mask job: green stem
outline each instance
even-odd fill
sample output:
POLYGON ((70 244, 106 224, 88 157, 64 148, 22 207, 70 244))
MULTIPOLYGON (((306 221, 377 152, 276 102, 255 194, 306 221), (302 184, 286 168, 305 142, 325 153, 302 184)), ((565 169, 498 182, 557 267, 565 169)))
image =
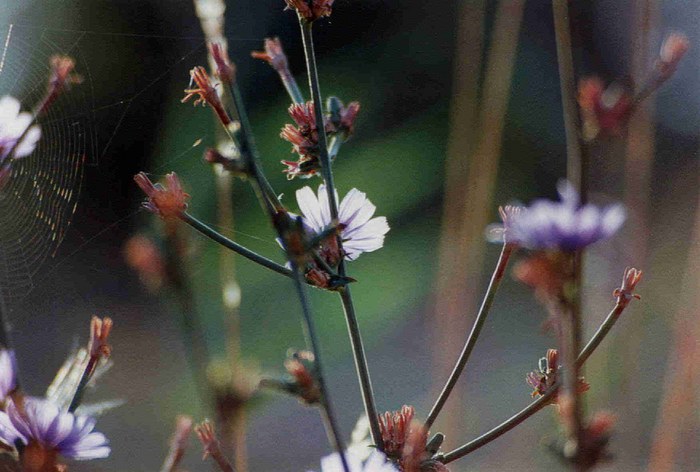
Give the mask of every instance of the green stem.
POLYGON ((184 211, 180 218, 186 223, 205 236, 225 247, 260 265, 280 274, 289 277, 293 277, 293 271, 244 247, 222 235, 207 225, 184 211))
MULTIPOLYGON (((338 220, 338 205, 332 171, 327 137, 324 123, 323 106, 314 49, 312 30, 312 24, 299 15, 299 20, 302 36, 312 101, 313 101, 318 138, 321 168, 322 176, 326 186, 331 216, 332 220, 338 220)), ((383 447, 376 408, 367 361, 351 294, 350 288, 346 286, 339 290, 344 311, 365 409, 368 419, 373 442, 377 449, 382 451, 383 447)), ((340 276, 346 276, 345 264, 342 260, 337 271, 340 276)), ((342 255, 342 241, 338 237, 338 245, 342 255)))
POLYGON ((381 431, 379 426, 378 413, 375 402, 371 380, 362 339, 349 286, 345 285, 339 291, 344 311, 348 331, 351 343, 356 370, 360 386, 365 412, 368 418, 372 440, 377 449, 382 451, 384 445, 382 439, 381 431))
POLYGON ((485 322, 493 303, 500 284, 504 276, 507 265, 514 248, 512 244, 504 244, 485 295, 471 331, 453 370, 430 412, 426 420, 425 425, 426 429, 430 429, 455 386, 467 363, 485 322))
POLYGON ((295 286, 302 308, 304 333, 308 344, 314 355, 314 367, 321 394, 321 410, 329 441, 336 450, 340 456, 344 471, 351 472, 345 454, 345 450, 336 419, 333 413, 323 372, 320 349, 318 338, 316 333, 310 306, 303 280, 303 274, 292 258, 290 258, 293 268, 293 277, 295 286))
MULTIPOLYGON (((448 463, 463 457, 498 438, 512 429, 542 409, 547 405, 558 391, 561 383, 557 381, 544 395, 510 418, 481 436, 437 458, 444 463, 448 463)), ((582 366, 607 335, 628 305, 627 301, 617 303, 576 359, 576 366, 582 366)))
POLYGON ((279 71, 280 78, 292 101, 296 104, 300 104, 304 103, 304 98, 294 78, 288 69, 283 71, 279 71))

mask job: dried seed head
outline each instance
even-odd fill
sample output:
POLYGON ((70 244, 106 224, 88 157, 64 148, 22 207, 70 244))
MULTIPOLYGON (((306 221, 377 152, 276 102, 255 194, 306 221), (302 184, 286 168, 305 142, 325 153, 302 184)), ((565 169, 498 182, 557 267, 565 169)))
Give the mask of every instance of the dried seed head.
POLYGON ((206 460, 210 456, 216 456, 220 454, 220 444, 216 435, 213 424, 208 420, 206 420, 194 428, 194 429, 203 447, 203 460, 206 460))
POLYGON ((415 413, 415 409, 411 406, 404 405, 399 411, 390 412, 386 412, 382 415, 379 415, 379 426, 382 438, 384 452, 390 458, 394 460, 398 460, 402 459, 404 447, 407 443, 411 430, 411 426, 415 413))
POLYGON ((256 59, 262 60, 266 62, 279 73, 285 73, 289 71, 288 60, 284 52, 280 39, 276 37, 274 38, 265 38, 264 43, 264 51, 255 51, 251 52, 251 56, 256 59))
POLYGON ((94 315, 91 320, 90 329, 90 338, 88 346, 88 350, 91 357, 96 358, 102 357, 107 358, 111 355, 111 347, 107 342, 113 326, 113 321, 109 318, 106 317, 102 319, 94 315))
POLYGON ((225 109, 218 94, 207 73, 203 67, 199 66, 194 68, 190 71, 191 80, 195 82, 197 88, 183 90, 186 95, 181 101, 183 103, 187 102, 193 97, 197 97, 194 102, 194 106, 209 104, 215 112, 222 124, 226 127, 231 126, 232 121, 225 109))
POLYGON ((631 267, 627 267, 624 272, 621 288, 614 289, 613 296, 617 298, 618 304, 627 305, 633 298, 638 299, 642 299, 639 295, 634 293, 636 286, 640 281, 642 277, 642 271, 631 267))
POLYGON ((284 364, 287 371, 293 380, 296 393, 303 402, 309 405, 319 403, 322 394, 320 387, 315 375, 315 359, 313 353, 306 351, 293 351, 284 364))
POLYGON ((188 208, 187 200, 191 197, 183 191, 179 178, 174 172, 166 175, 166 186, 159 184, 154 184, 143 171, 133 177, 135 181, 148 197, 146 201, 142 203, 143 207, 165 219, 178 218, 188 208))
POLYGON ((308 22, 312 22, 320 18, 331 15, 332 11, 332 6, 335 0, 285 0, 288 9, 292 9, 296 10, 299 16, 308 22))
MULTIPOLYGON (((548 349, 545 357, 541 358, 539 362, 538 370, 528 373, 526 377, 526 382, 533 388, 532 397, 543 396, 554 386, 558 379, 561 367, 559 364, 559 355, 557 349, 548 349)), ((579 378, 578 382, 577 391, 580 394, 589 390, 590 386, 583 378, 579 378)), ((558 396, 556 395, 551 398, 550 404, 556 404, 558 400, 558 396)))
POLYGON ((226 46, 219 43, 211 43, 209 46, 210 53, 217 67, 216 74, 219 79, 227 83, 233 83, 235 76, 235 68, 232 64, 229 58, 226 46))

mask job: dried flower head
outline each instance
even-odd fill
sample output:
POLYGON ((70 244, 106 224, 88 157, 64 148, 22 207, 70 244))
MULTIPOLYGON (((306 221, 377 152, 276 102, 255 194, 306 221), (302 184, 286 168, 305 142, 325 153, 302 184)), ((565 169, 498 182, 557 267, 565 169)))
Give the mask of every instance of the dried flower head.
POLYGON ((219 43, 211 43, 209 46, 210 53, 217 67, 216 74, 219 79, 227 83, 233 83, 235 76, 235 69, 230 60, 226 46, 219 43))
POLYGON ((306 404, 315 404, 320 401, 322 393, 314 372, 316 368, 314 364, 315 360, 313 353, 306 351, 295 351, 290 353, 284 364, 287 371, 293 380, 292 388, 297 396, 306 404))
POLYGON ((5 401, 16 388, 16 358, 13 350, 4 349, 0 349, 0 409, 5 401))
POLYGON ((634 268, 627 267, 624 272, 621 287, 614 290, 613 295, 616 298, 619 305, 626 305, 633 299, 641 299, 641 297, 633 292, 640 281, 642 277, 642 271, 634 268))
POLYGON ((404 405, 399 411, 390 412, 386 412, 382 415, 379 415, 379 425, 384 451, 389 458, 393 460, 400 460, 403 456, 404 448, 408 441, 415 413, 415 409, 411 406, 404 405))
POLYGON ((285 73, 289 70, 288 61, 279 38, 275 37, 276 38, 265 38, 264 43, 264 51, 255 51, 251 52, 251 56, 256 59, 262 60, 266 62, 274 69, 278 72, 285 73))
POLYGON ((232 121, 225 109, 217 91, 210 79, 206 71, 203 67, 199 66, 194 68, 190 71, 191 80, 195 82, 197 88, 183 90, 186 95, 181 101, 183 103, 187 102, 193 97, 197 97, 194 102, 194 106, 209 104, 215 112, 222 124, 226 127, 231 126, 232 121))
POLYGON ((614 205, 601 209, 591 204, 581 205, 578 194, 569 182, 561 181, 557 187, 561 200, 557 202, 541 199, 535 201, 528 207, 522 210, 518 216, 514 218, 510 226, 512 240, 529 249, 571 252, 582 249, 589 245, 612 236, 622 225, 625 219, 625 211, 621 205, 614 205))
MULTIPOLYGON (((288 168, 284 171, 288 178, 301 177, 307 178, 317 174, 320 169, 319 154, 318 128, 316 123, 314 102, 310 102, 299 104, 293 104, 289 107, 288 112, 297 125, 286 124, 279 136, 292 144, 292 152, 296 152, 300 157, 298 162, 282 161, 288 168)), ((330 119, 324 118, 324 125, 327 132, 335 131, 330 119)))
MULTIPOLYGON (((545 357, 541 358, 539 362, 538 370, 527 374, 526 378, 526 382, 533 388, 532 397, 543 396, 554 386, 557 381, 561 367, 559 364, 559 357, 557 349, 548 349, 545 357)), ((579 394, 588 391, 590 386, 583 378, 579 378, 577 390, 579 394)), ((557 396, 552 396, 551 404, 557 403, 557 396)))
POLYGON ((73 58, 63 55, 55 55, 50 58, 49 63, 51 70, 47 94, 42 103, 38 113, 40 115, 46 112, 48 108, 52 105, 61 93, 72 86, 82 83, 83 78, 74 72, 75 62, 73 58))
MULTIPOLYGON (((345 456, 350 472, 399 472, 399 469, 387 459, 385 455, 378 451, 374 451, 365 461, 362 456, 350 451, 346 451, 345 456)), ((339 453, 335 453, 321 458, 321 468, 320 472, 345 472, 341 458, 339 453)))
POLYGON ((108 358, 111 353, 111 347, 107 342, 108 338, 113 326, 113 322, 110 318, 106 317, 102 319, 94 315, 91 320, 90 329, 90 338, 88 346, 88 350, 91 357, 98 358, 108 358))
POLYGON ((25 398, 21 408, 9 399, 6 412, 0 412, 0 441, 12 446, 19 443, 25 446, 23 461, 31 461, 34 468, 24 469, 37 471, 52 470, 48 468, 41 468, 55 464, 57 454, 74 460, 87 460, 107 457, 110 453, 107 439, 102 433, 93 432, 95 421, 91 418, 60 411, 58 407, 46 400, 35 398, 25 398))
POLYGON ((332 11, 332 6, 335 0, 285 0, 288 9, 292 9, 296 10, 299 16, 309 22, 312 22, 320 18, 331 15, 332 11))
POLYGON ((208 420, 205 421, 194 427, 195 431, 203 447, 203 460, 206 460, 210 456, 214 456, 220 453, 220 445, 214 429, 213 424, 208 420))
POLYGON ((601 133, 608 136, 620 136, 625 128, 632 112, 634 103, 631 91, 620 83, 613 83, 606 88, 601 80, 596 77, 582 79, 579 84, 578 101, 581 114, 584 139, 589 141, 594 139, 601 133))
POLYGON ((135 235, 126 242, 124 248, 124 255, 127 265, 137 272, 142 283, 150 290, 157 291, 162 286, 165 275, 165 263, 161 251, 151 239, 143 235, 135 235))
POLYGON ((501 221, 501 223, 495 223, 488 226, 485 232, 486 239, 490 242, 495 243, 517 245, 517 241, 513 241, 511 227, 513 222, 519 215, 522 210, 522 207, 514 205, 508 205, 504 206, 499 206, 498 210, 501 221))
MULTIPOLYGON (((21 112, 21 104, 16 98, 9 96, 3 96, 0 100, 0 165, 12 154, 12 158, 17 159, 25 157, 31 154, 34 150, 41 136, 41 130, 39 125, 31 125, 33 119, 31 113, 27 112, 21 112)), ((5 174, 4 178, 9 178, 9 174, 5 174)))
POLYGON ((149 198, 141 206, 165 219, 180 217, 187 208, 187 200, 191 197, 183 191, 179 178, 174 172, 166 175, 166 186, 159 184, 154 184, 143 171, 134 176, 134 180, 149 198))
POLYGON ((678 64, 687 52, 690 46, 690 42, 686 35, 675 32, 667 36, 663 43, 658 57, 657 68, 661 76, 661 80, 665 80, 673 74, 677 68, 678 64))

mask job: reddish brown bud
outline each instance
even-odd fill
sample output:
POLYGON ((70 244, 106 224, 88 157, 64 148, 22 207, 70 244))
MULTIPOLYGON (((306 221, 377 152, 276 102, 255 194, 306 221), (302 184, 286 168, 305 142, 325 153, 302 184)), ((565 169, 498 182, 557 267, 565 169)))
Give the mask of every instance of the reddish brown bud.
POLYGON ((325 16, 330 16, 332 12, 332 6, 335 0, 285 0, 287 4, 287 8, 296 10, 300 17, 304 18, 307 21, 311 22, 325 16))
POLYGON ((148 197, 146 201, 142 203, 143 207, 165 219, 176 218, 180 216, 187 208, 187 201, 190 196, 184 192, 178 177, 174 172, 166 175, 167 187, 160 184, 153 184, 145 173, 141 172, 133 177, 135 181, 148 197))
POLYGON ((266 38, 264 41, 264 51, 252 51, 251 55, 253 58, 262 60, 266 62, 274 69, 279 72, 284 72, 288 71, 288 61, 279 38, 275 37, 276 38, 266 38))
POLYGON ((579 87, 578 100, 581 114, 584 139, 589 140, 595 139, 600 133, 613 136, 621 135, 632 112, 633 100, 630 91, 620 84, 612 84, 605 88, 601 80, 595 77, 581 80, 579 87))
POLYGON ((235 78, 235 67, 231 64, 226 47, 219 43, 211 43, 209 47, 211 55, 217 67, 216 76, 225 83, 232 83, 235 78))
POLYGON ((193 97, 197 97, 194 102, 194 106, 209 104, 215 112, 224 126, 228 127, 232 121, 225 109, 218 94, 207 73, 203 67, 199 66, 194 68, 190 71, 191 78, 197 86, 197 88, 189 89, 185 89, 185 97, 180 101, 183 103, 187 102, 193 97))
POLYGON ((680 61, 689 49, 690 45, 689 39, 684 34, 678 33, 671 33, 665 40, 662 45, 660 52, 657 66, 663 78, 667 78, 674 73, 680 61))
POLYGON ((294 380, 294 384, 296 392, 300 399, 307 404, 315 404, 319 402, 321 398, 321 390, 314 374, 314 365, 315 359, 313 353, 306 351, 296 351, 291 354, 284 364, 287 371, 294 380))
POLYGON ((617 304, 627 305, 630 302, 632 298, 641 299, 641 297, 633 292, 642 277, 642 271, 629 267, 626 268, 624 273, 621 287, 614 290, 613 296, 617 298, 617 304))
POLYGON ((91 320, 90 329, 90 338, 88 346, 88 351, 91 357, 96 358, 104 357, 105 358, 109 357, 111 353, 111 347, 107 342, 113 326, 113 322, 110 318, 106 317, 102 319, 94 315, 91 320))

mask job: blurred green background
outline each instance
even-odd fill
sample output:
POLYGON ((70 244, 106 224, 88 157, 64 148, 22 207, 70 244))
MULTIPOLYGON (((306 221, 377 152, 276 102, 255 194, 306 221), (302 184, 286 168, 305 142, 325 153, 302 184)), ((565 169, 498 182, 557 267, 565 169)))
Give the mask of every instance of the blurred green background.
MULTIPOLYGON (((114 317, 114 367, 91 398, 123 398, 127 403, 98 422, 113 444, 110 460, 72 466, 73 470, 154 470, 162 462, 176 414, 187 413, 200 419, 212 413, 200 405, 179 334, 177 306, 167 291, 149 295, 121 257, 124 240, 139 230, 157 236, 159 221, 138 209, 141 196, 130 177, 142 169, 157 177, 176 170, 191 195, 191 214, 216 225, 215 189, 212 171, 200 158, 204 148, 215 144, 215 125, 210 109, 180 104, 192 67, 207 62, 204 40, 191 1, 12 0, 0 6, 0 35, 13 23, 13 38, 6 52, 32 64, 48 51, 74 54, 85 80, 72 102, 87 115, 87 161, 81 198, 71 230, 57 255, 47 261, 34 279, 35 291, 13 306, 11 316, 23 378, 29 392, 40 394, 76 339, 84 340, 91 313, 114 317)), ((363 104, 355 135, 343 148, 335 169, 340 196, 355 186, 365 192, 392 226, 384 248, 349 265, 357 306, 380 410, 394 410, 411 403, 424 418, 447 368, 435 365, 436 354, 461 344, 468 334, 460 325, 452 330, 434 309, 444 187, 445 159, 450 126, 476 127, 475 123, 450 123, 457 32, 457 18, 478 2, 442 1, 336 0, 333 16, 315 27, 323 93, 363 104)), ((591 333, 613 305, 610 295, 626 265, 644 264, 643 301, 633 306, 585 370, 593 389, 586 395, 591 410, 610 409, 622 415, 611 447, 617 459, 609 470, 645 470, 662 394, 674 316, 683 303, 680 276, 686 268, 697 190, 698 52, 693 47, 676 74, 655 96, 656 151, 653 162, 646 258, 634 253, 629 232, 593 248, 587 261, 587 333, 591 333)), ((555 182, 565 174, 565 146, 550 3, 537 0, 526 4, 519 36, 493 201, 487 210, 494 222, 498 204, 554 195, 555 182)), ((507 278, 461 383, 465 393, 451 411, 461 417, 460 434, 446 438, 448 448, 468 441, 526 405, 531 398, 523 377, 554 342, 540 327, 545 315, 526 288, 507 278)), ((288 144, 278 137, 289 101, 273 70, 248 55, 268 36, 280 36, 303 90, 306 84, 301 43, 294 15, 278 0, 228 0, 225 30, 268 176, 285 203, 295 210, 294 191, 304 185, 318 186, 318 179, 287 181, 279 161, 290 157, 288 144)), ((239 258, 236 269, 242 292, 241 318, 244 355, 267 373, 280 374, 286 349, 303 347, 299 310, 291 282, 239 258)), ((318 415, 289 398, 268 395, 248 416, 250 470, 299 471, 317 467, 318 459, 329 451, 318 415)), ((608 80, 632 75, 633 32, 629 27, 637 2, 596 1, 575 6, 575 56, 579 75, 597 74, 608 80)), ((332 394, 343 432, 348 436, 362 408, 342 312, 336 297, 314 290, 312 296, 332 394)), ((558 470, 562 467, 541 445, 558 431, 553 413, 547 410, 497 441, 454 464, 453 470, 558 470)), ((208 345, 222 357, 225 353, 224 319, 218 283, 218 247, 190 231, 195 256, 188 262, 208 345)), ((247 183, 237 181, 234 188, 235 228, 218 228, 247 247, 282 262, 283 257, 247 183)), ((596 147, 591 189, 596 202, 623 199, 624 139, 613 139, 596 147)), ((667 31, 682 30, 696 42, 700 10, 696 1, 651 2, 659 12, 651 55, 667 31)), ((684 440, 674 470, 697 470, 700 464, 697 440, 684 440)), ((485 269, 473 279, 480 294, 500 248, 481 245, 485 269)), ((486 60, 499 2, 488 1, 483 18, 486 60)), ((12 86, 0 93, 17 93, 27 81, 42 81, 40 72, 26 76, 17 68, 12 86)), ((193 440, 186 466, 200 471, 198 446, 193 440)), ((694 409, 683 437, 697 439, 698 419, 694 409)), ((465 322, 472 317, 473 308, 465 307, 465 322)))

